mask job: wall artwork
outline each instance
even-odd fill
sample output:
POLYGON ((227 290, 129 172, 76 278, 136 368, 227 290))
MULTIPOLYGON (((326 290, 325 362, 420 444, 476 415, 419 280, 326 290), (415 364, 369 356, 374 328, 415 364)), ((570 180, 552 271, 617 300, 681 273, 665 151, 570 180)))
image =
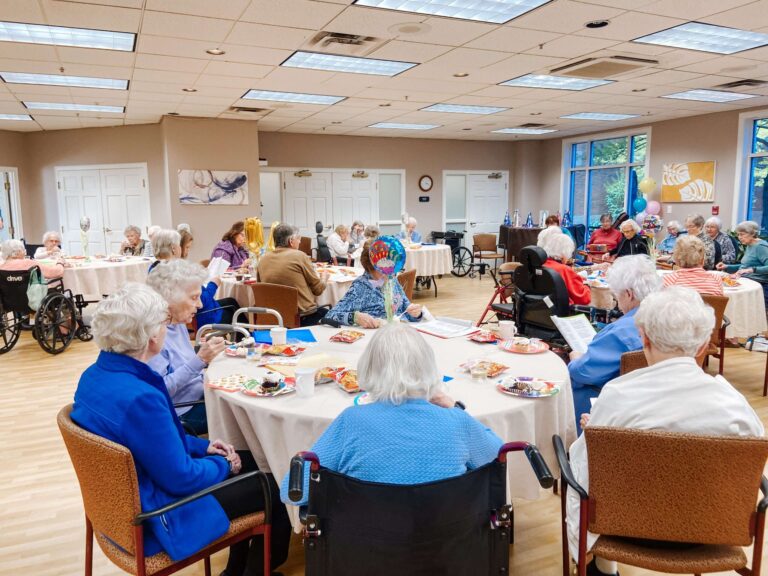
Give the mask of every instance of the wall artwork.
POLYGON ((673 163, 663 165, 661 196, 661 202, 714 202, 715 161, 707 161, 705 162, 673 163))
POLYGON ((248 176, 246 171, 186 170, 178 170, 178 179, 179 187, 178 192, 180 204, 217 205, 245 205, 249 204, 248 195, 248 176))

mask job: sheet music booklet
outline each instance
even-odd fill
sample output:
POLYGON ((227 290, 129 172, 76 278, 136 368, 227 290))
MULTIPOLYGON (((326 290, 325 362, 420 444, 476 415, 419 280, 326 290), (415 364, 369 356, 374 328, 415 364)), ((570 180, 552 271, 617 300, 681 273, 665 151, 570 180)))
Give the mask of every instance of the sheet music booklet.
POLYGON ((213 257, 210 262, 207 269, 209 274, 208 279, 209 282, 214 278, 221 275, 224 272, 230 267, 230 262, 226 260, 221 257, 213 257))
POLYGON ((582 314, 566 317, 551 316, 554 323, 572 350, 581 353, 585 353, 589 344, 595 336, 596 332, 586 315, 582 314))

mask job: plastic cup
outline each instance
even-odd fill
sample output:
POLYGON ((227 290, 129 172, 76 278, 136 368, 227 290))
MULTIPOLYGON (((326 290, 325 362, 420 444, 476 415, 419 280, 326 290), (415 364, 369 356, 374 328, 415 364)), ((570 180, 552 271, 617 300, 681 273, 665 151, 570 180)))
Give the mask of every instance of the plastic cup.
POLYGON ((315 368, 301 367, 297 367, 295 370, 295 383, 297 395, 301 397, 310 397, 314 395, 315 389, 315 375, 317 370, 315 368))
POLYGON ((287 342, 287 329, 284 327, 277 327, 270 329, 270 334, 273 345, 285 345, 287 342))
POLYGON ((516 331, 516 326, 514 322, 506 320, 500 320, 499 323, 499 332, 502 340, 510 340, 515 337, 516 331))
POLYGON ((483 382, 487 379, 488 371, 486 366, 482 364, 476 364, 470 368, 470 375, 473 380, 479 382, 483 382))

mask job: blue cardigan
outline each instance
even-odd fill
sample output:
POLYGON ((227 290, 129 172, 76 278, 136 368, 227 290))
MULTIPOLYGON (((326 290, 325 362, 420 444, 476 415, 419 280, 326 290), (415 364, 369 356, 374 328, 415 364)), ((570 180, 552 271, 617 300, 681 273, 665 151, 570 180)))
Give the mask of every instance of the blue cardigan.
MULTIPOLYGON (((142 511, 154 510, 226 479, 229 473, 228 463, 223 457, 206 455, 209 441, 184 434, 162 378, 145 364, 128 356, 102 351, 96 362, 82 374, 76 391, 72 419, 84 429, 124 446, 130 450, 135 463, 142 511)), ((164 550, 174 561, 185 558, 222 536, 230 526, 227 516, 215 498, 209 495, 145 523, 145 554, 149 556, 164 550)))
MULTIPOLYGON (((333 320, 345 325, 353 325, 353 313, 358 312, 366 313, 375 318, 386 318, 385 300, 380 283, 374 280, 369 273, 365 273, 353 281, 349 289, 345 294, 327 314, 326 318, 333 320)), ((404 312, 411 304, 396 278, 392 278, 393 294, 396 307, 395 314, 403 315, 408 321, 416 322, 421 320, 421 316, 414 317, 404 312)))

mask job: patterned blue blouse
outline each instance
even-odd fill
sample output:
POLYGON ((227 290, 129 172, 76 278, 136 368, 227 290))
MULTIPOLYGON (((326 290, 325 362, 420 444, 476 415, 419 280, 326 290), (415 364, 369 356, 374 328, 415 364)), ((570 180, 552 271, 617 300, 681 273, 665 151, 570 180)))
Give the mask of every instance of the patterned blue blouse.
MULTIPOLYGON (((350 288, 339 302, 327 313, 326 317, 345 325, 354 325, 353 316, 355 312, 365 313, 375 318, 387 318, 384 303, 384 295, 382 291, 383 282, 375 280, 367 271, 353 282, 350 288)), ((422 317, 413 317, 404 312, 411 304, 398 281, 393 279, 394 291, 393 295, 396 305, 396 314, 401 314, 411 322, 419 321, 422 317)))

